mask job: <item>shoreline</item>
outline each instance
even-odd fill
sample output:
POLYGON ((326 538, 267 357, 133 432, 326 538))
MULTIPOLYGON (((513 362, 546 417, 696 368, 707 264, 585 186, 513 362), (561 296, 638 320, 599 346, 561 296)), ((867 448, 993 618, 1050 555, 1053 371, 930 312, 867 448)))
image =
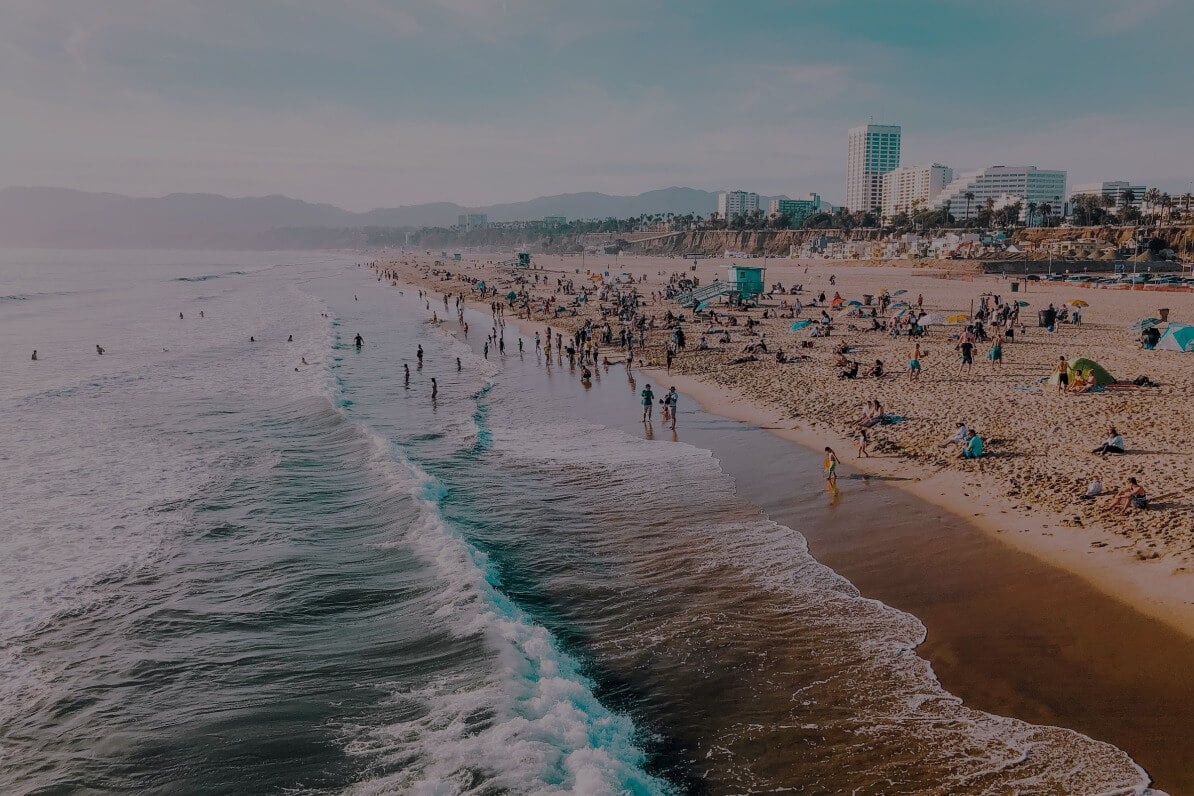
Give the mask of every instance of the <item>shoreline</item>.
MULTIPOLYGON (((947 545, 911 552, 900 545, 907 537, 907 515, 900 530, 886 531, 882 511, 866 510, 875 524, 836 537, 857 522, 841 517, 825 525, 826 531, 803 532, 815 557, 885 604, 908 612, 926 624, 927 635, 916 651, 929 662, 943 688, 980 710, 1037 724, 1065 727, 1123 748, 1172 794, 1191 792, 1182 761, 1187 749, 1176 747, 1151 725, 1164 710, 1184 724, 1183 711, 1168 708, 1170 698, 1189 691, 1171 675, 1194 657, 1190 635, 1168 622, 1143 621, 1137 606, 1029 547, 1014 544, 966 514, 965 507, 939 493, 946 485, 957 485, 964 474, 945 470, 945 478, 915 479, 909 474, 917 463, 902 457, 879 457, 862 468, 846 453, 846 483, 901 486, 899 493, 934 507, 964 523, 963 529, 933 531, 931 544, 947 545), (917 573, 929 552, 975 576, 959 588, 956 573, 917 573), (1153 650, 1147 663, 1134 663, 1136 652, 1122 649, 1110 635, 1134 648, 1153 650), (1080 607, 1052 610, 1076 598, 1080 607), (992 630, 994 636, 975 635, 973 627, 992 630), (879 567, 867 557, 877 553, 883 559, 879 567), (1048 649, 1053 643, 1063 645, 1057 653, 1048 649), (1089 709, 1091 697, 1103 707, 1089 709), (857 481, 849 470, 866 475, 857 481), (1088 586, 1099 594, 1083 593, 1088 586)), ((729 388, 688 375, 667 376, 661 367, 634 367, 661 387, 672 384, 709 415, 739 422, 755 432, 766 431, 781 445, 795 444, 803 456, 816 460, 825 443, 849 451, 849 441, 784 417, 783 412, 735 395, 729 388)), ((505 321, 527 337, 554 323, 507 316, 505 321)), ((443 283, 407 277, 405 287, 444 293, 443 283)), ((467 308, 486 314, 487 302, 465 295, 467 308)))
POLYGON ((1139 561, 1125 562, 1098 554, 1095 550, 1115 549, 1123 542, 1120 537, 1095 525, 1077 529, 1063 524, 1065 517, 1041 508, 1028 512, 995 493, 992 487, 966 482, 967 471, 944 469, 924 476, 918 463, 904 456, 876 454, 862 459, 849 456, 853 441, 830 429, 816 428, 807 422, 794 421, 778 409, 766 407, 734 394, 723 386, 686 374, 668 374, 658 365, 638 369, 666 380, 709 412, 758 427, 819 455, 827 445, 838 451, 844 468, 883 478, 912 495, 942 509, 1009 546, 1077 576, 1102 593, 1194 639, 1194 596, 1189 582, 1166 580, 1161 568, 1172 568, 1172 562, 1139 561), (1068 536, 1080 531, 1086 540, 1095 535, 1087 549, 1076 549, 1068 536))
MULTIPOLYGON (((757 426, 818 454, 827 445, 838 451, 846 468, 887 480, 916 497, 945 510, 1006 545, 1077 576, 1098 591, 1194 639, 1194 568, 1185 561, 1141 552, 1141 545, 1099 522, 1087 522, 1034 500, 1030 506, 1023 505, 1029 498, 1004 494, 1005 486, 979 468, 934 467, 901 451, 877 453, 863 460, 852 457, 853 441, 834 429, 802 417, 793 417, 791 411, 758 399, 706 376, 672 371, 666 378, 712 413, 757 426)), ((421 271, 435 266, 416 257, 414 262, 391 261, 388 266, 401 270, 412 286, 439 291, 465 292, 468 305, 485 310, 488 303, 470 295, 465 284, 425 276, 421 271)), ((505 319, 532 335, 541 327, 571 328, 568 317, 531 320, 510 315, 505 319)), ((657 270, 677 268, 677 258, 640 258, 657 270)), ((958 279, 956 274, 927 275, 930 279, 948 284, 973 284, 977 278, 958 279)), ((635 367, 652 375, 665 373, 662 366, 635 367)), ((569 275, 570 271, 543 269, 538 274, 569 275)), ((462 272, 465 263, 441 263, 442 268, 457 265, 462 272)), ((481 270, 486 267, 477 260, 467 263, 481 270)))

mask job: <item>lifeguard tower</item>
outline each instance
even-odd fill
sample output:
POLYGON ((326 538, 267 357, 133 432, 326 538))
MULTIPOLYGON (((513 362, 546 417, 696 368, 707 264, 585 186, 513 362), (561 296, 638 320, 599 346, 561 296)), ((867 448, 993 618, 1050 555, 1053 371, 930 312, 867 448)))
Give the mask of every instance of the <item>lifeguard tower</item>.
POLYGON ((681 295, 678 300, 682 306, 695 307, 698 311, 704 309, 715 299, 721 296, 727 296, 731 304, 755 302, 764 292, 765 267, 742 266, 734 264, 728 267, 728 279, 724 281, 718 280, 708 285, 695 288, 681 295))

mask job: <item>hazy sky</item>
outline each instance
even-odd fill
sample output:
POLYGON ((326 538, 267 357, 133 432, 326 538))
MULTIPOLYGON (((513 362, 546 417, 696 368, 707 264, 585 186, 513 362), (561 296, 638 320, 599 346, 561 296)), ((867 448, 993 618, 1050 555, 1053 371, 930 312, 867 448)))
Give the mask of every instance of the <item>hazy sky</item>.
POLYGON ((1194 189, 1194 3, 1189 0, 840 0, 684 0, 0 0, 0 185, 49 185, 147 195, 193 190, 238 195, 283 194, 357 209, 444 200, 481 204, 585 189, 623 194, 676 185, 843 198, 846 128, 869 119, 904 125, 904 164, 939 161, 960 169, 1004 162, 1068 169, 1071 184, 1098 179, 1137 179, 1178 193, 1194 189))

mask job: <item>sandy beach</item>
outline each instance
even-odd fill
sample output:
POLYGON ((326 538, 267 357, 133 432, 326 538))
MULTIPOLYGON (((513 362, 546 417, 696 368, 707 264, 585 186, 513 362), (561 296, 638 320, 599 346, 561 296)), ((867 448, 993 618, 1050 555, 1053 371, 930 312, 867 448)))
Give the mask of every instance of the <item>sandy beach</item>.
MULTIPOLYGON (((726 276, 727 260, 683 260, 635 256, 535 257, 532 272, 497 266, 505 255, 471 254, 456 262, 423 253, 406 253, 385 264, 405 281, 476 297, 471 280, 485 280, 503 299, 510 289, 525 289, 532 296, 530 324, 570 332, 589 319, 601 324, 600 301, 592 300, 558 316, 542 307, 571 306, 574 296, 559 288, 561 281, 594 294, 595 273, 608 284, 633 278, 643 303, 639 310, 656 321, 636 359, 661 368, 670 331, 662 323, 668 310, 686 315, 687 347, 673 361, 669 381, 713 412, 759 425, 816 451, 829 444, 842 456, 844 469, 882 477, 982 528, 994 537, 1081 577, 1094 587, 1183 632, 1194 636, 1194 513, 1188 489, 1188 452, 1182 447, 1191 430, 1189 356, 1169 351, 1143 351, 1129 325, 1166 307, 1172 320, 1194 319, 1194 293, 1092 289, 1070 283, 1029 282, 1016 294, 1004 278, 948 270, 788 260, 750 260, 746 264, 767 267, 766 285, 803 286, 801 293, 765 299, 757 310, 729 310, 736 319, 727 344, 709 343, 720 350, 697 351, 697 342, 708 325, 661 295, 672 275, 698 276, 702 285, 726 276), (1002 366, 986 360, 987 343, 978 346, 972 371, 962 372, 956 346, 957 325, 935 326, 921 339, 923 373, 914 380, 906 371, 913 340, 870 329, 870 318, 836 317, 831 337, 810 339, 807 330, 791 332, 792 318, 780 317, 780 300, 802 300, 803 318, 816 319, 822 309, 807 307, 820 294, 858 300, 886 291, 915 305, 922 295, 925 311, 966 315, 985 293, 1025 302, 1014 342, 1005 343, 1002 366), (1059 357, 1094 359, 1122 382, 1144 375, 1159 385, 1073 395, 1045 383, 1059 357), (853 422, 871 398, 902 421, 869 429, 870 458, 855 458, 853 422), (976 461, 958 460, 953 449, 940 447, 962 420, 987 441, 987 455, 976 461), (1085 300, 1081 325, 1060 324, 1052 334, 1036 325, 1038 309, 1085 300), (886 366, 883 378, 839 379, 832 349, 844 341, 865 375, 877 359, 886 366), (1151 500, 1149 508, 1121 513, 1111 507, 1113 494, 1131 477, 1137 477, 1151 500), (1114 425, 1124 437, 1128 454, 1102 457, 1092 453, 1114 425), (754 361, 731 364, 762 331, 770 351, 754 361), (1103 481, 1105 495, 1090 501, 1080 496, 1095 475, 1103 481), (772 353, 778 348, 802 359, 779 364, 772 353), (745 332, 747 314, 756 322, 754 337, 745 332), (529 278, 530 284, 515 284, 516 273, 529 278)), ((614 340, 601 354, 615 361, 625 357, 614 340)))

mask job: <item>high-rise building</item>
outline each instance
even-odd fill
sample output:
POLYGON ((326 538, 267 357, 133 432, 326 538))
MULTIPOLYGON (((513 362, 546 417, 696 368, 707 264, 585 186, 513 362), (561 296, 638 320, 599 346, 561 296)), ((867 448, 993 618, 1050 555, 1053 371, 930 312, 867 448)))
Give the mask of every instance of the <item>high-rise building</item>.
POLYGON ((460 214, 458 217, 457 227, 463 231, 469 231, 475 229, 485 229, 488 225, 487 214, 460 214))
POLYGON ((912 212, 917 209, 928 205, 953 179, 953 171, 950 167, 937 163, 923 166, 902 166, 886 173, 882 178, 882 213, 884 217, 890 217, 901 212, 912 212))
POLYGON ((883 125, 867 124, 851 128, 848 132, 847 180, 845 205, 851 212, 862 211, 880 212, 882 203, 882 176, 900 166, 901 127, 897 125, 883 125))
POLYGON ((789 199, 770 199, 768 210, 768 216, 781 215, 788 215, 791 227, 799 227, 807 217, 819 211, 821 204, 819 194, 811 193, 808 199, 799 200, 789 199))
POLYGON ((1071 192, 1071 198, 1081 195, 1096 195, 1112 201, 1115 208, 1122 208, 1129 191, 1132 197, 1129 203, 1138 210, 1142 208, 1142 198, 1148 187, 1141 184, 1132 184, 1127 181, 1105 181, 1075 186, 1071 192))
POLYGON ((955 178, 930 204, 931 209, 942 209, 948 202, 950 214, 960 221, 973 216, 991 199, 997 208, 1019 201, 1023 204, 1021 215, 1025 219, 1029 204, 1048 205, 1050 215, 1058 217, 1064 214, 1067 172, 1058 170, 1042 170, 1034 166, 1005 166, 999 165, 963 174, 955 178))
POLYGON ((756 193, 737 190, 732 191, 723 191, 718 194, 718 215, 723 219, 728 221, 735 215, 746 216, 759 209, 760 196, 756 193))

